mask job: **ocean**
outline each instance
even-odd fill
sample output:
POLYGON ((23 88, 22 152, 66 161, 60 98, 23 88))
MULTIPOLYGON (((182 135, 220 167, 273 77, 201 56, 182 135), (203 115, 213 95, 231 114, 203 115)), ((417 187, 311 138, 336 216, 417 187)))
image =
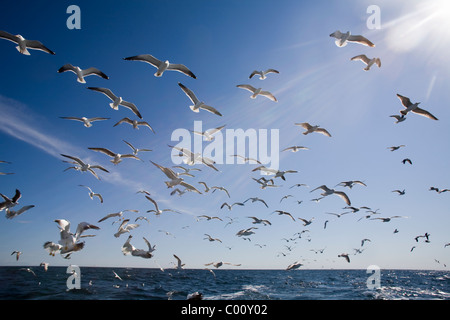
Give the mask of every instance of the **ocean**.
POLYGON ((75 267, 76 275, 67 272, 67 267, 49 267, 46 272, 43 267, 36 266, 29 269, 25 267, 0 267, 0 300, 187 300, 188 296, 196 292, 201 293, 203 300, 356 300, 450 300, 450 271, 414 270, 379 270, 379 287, 368 288, 368 270, 308 270, 304 269, 292 270, 242 270, 216 269, 212 271, 200 269, 185 269, 181 270, 169 269, 121 268, 91 267, 75 267), (114 272, 121 278, 116 279, 114 272))

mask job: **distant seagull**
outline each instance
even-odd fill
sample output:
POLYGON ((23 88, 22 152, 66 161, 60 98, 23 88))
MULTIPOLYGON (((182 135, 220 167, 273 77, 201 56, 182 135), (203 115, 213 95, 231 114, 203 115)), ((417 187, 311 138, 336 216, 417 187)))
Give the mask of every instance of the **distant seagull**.
POLYGON ((193 186, 187 183, 178 175, 171 169, 166 167, 164 167, 151 161, 150 162, 161 170, 170 180, 171 181, 165 181, 165 183, 168 188, 172 188, 176 185, 180 185, 190 190, 198 193, 201 194, 201 192, 193 186))
POLYGON ((423 116, 433 120, 438 120, 436 117, 429 112, 425 110, 418 107, 419 103, 421 102, 417 102, 413 104, 409 98, 401 95, 397 93, 397 97, 400 99, 402 104, 402 105, 406 108, 400 111, 401 114, 406 116, 407 113, 411 111, 412 112, 423 116))
POLYGON ((271 213, 277 212, 279 216, 280 215, 284 215, 289 216, 294 222, 295 220, 295 218, 288 212, 280 210, 276 210, 273 212, 271 213))
POLYGON ((294 197, 291 195, 286 195, 282 197, 280 201, 280 203, 285 199, 286 199, 290 197, 294 197))
MULTIPOLYGON (((210 188, 213 189, 212 193, 213 193, 217 190, 219 190, 225 192, 230 199, 230 195, 227 189, 221 186, 214 186, 210 188)), ((244 204, 240 204, 238 205, 242 205, 244 204)))
POLYGON ((281 187, 277 185, 274 185, 273 179, 266 179, 263 177, 262 177, 258 179, 252 178, 252 179, 261 185, 261 189, 266 189, 268 187, 281 187))
POLYGON ((183 265, 181 260, 177 255, 173 254, 173 255, 177 261, 176 268, 177 269, 183 269, 183 268, 185 264, 184 263, 183 265))
POLYGON ((18 210, 10 210, 8 207, 6 210, 6 215, 5 215, 7 219, 11 219, 16 217, 28 210, 35 207, 34 205, 28 205, 22 207, 18 210))
POLYGON ((209 240, 210 242, 217 241, 222 243, 222 239, 221 241, 220 239, 211 237, 209 234, 203 234, 208 237, 207 238, 203 238, 209 240))
POLYGON ((361 242, 361 247, 365 245, 363 244, 368 241, 371 242, 371 240, 366 238, 364 239, 362 239, 361 242))
POLYGON ((264 200, 257 197, 252 197, 250 198, 249 198, 243 202, 245 204, 247 201, 252 200, 252 204, 253 203, 257 201, 262 202, 268 209, 268 206, 266 202, 264 200))
POLYGON ((169 60, 163 61, 159 60, 153 56, 149 54, 143 54, 134 56, 128 57, 123 60, 133 61, 140 61, 148 63, 157 68, 155 75, 157 77, 161 77, 166 70, 171 70, 180 72, 195 79, 196 77, 185 65, 169 63, 169 60))
POLYGON ((167 145, 170 147, 180 152, 179 156, 180 156, 184 157, 183 162, 191 166, 197 164, 197 163, 201 163, 211 168, 216 171, 220 171, 213 165, 217 162, 209 158, 205 157, 200 153, 194 153, 188 149, 186 148, 182 148, 175 146, 167 145))
POLYGON ((83 122, 84 126, 88 128, 91 127, 92 127, 92 122, 97 121, 108 120, 111 118, 97 117, 92 118, 82 117, 59 117, 62 119, 73 120, 83 122))
POLYGON ((10 254, 12 255, 15 254, 16 256, 16 261, 18 261, 20 256, 22 253, 21 251, 14 251, 10 254))
POLYGON ((98 193, 94 193, 90 187, 83 185, 79 185, 79 186, 87 188, 89 191, 89 195, 92 200, 94 196, 95 196, 99 198, 101 203, 103 203, 103 197, 98 193))
POLYGON ((306 131, 302 133, 305 135, 309 134, 313 132, 317 132, 329 137, 331 137, 331 135, 326 129, 322 128, 319 127, 321 126, 315 125, 313 126, 306 122, 304 123, 296 123, 294 124, 303 127, 306 131))
POLYGON ((296 184, 290 187, 289 189, 291 189, 295 187, 299 187, 303 186, 308 187, 308 185, 300 183, 298 184, 296 184))
POLYGON ((342 257, 346 259, 349 264, 350 262, 349 254, 345 253, 341 253, 343 254, 338 255, 338 257, 342 257))
POLYGON ((279 71, 274 69, 269 69, 265 70, 260 70, 262 71, 256 70, 254 71, 250 74, 249 79, 256 75, 259 75, 259 79, 262 80, 266 79, 266 75, 270 73, 274 73, 279 74, 279 71))
POLYGON ((153 257, 152 253, 155 249, 155 245, 152 247, 149 241, 144 237, 143 238, 148 248, 147 250, 141 249, 136 249, 130 242, 132 235, 129 235, 128 239, 127 240, 122 247, 122 251, 124 255, 130 254, 133 256, 141 257, 145 259, 148 259, 153 257))
POLYGON ((178 83, 178 84, 183 91, 188 97, 194 105, 189 106, 192 111, 198 113, 201 109, 210 112, 219 116, 222 116, 222 114, 214 108, 210 106, 199 100, 193 92, 188 88, 179 82, 178 83))
POLYGON ((395 146, 387 147, 388 150, 389 148, 391 152, 395 151, 401 148, 401 147, 405 147, 405 145, 398 145, 400 146, 395 146))
POLYGON ((232 204, 231 205, 226 202, 225 202, 221 205, 220 209, 221 209, 226 206, 226 208, 227 206, 230 211, 234 205, 244 206, 244 203, 236 202, 232 204))
POLYGON ((414 245, 410 250, 411 253, 416 247, 414 245))
POLYGON ((250 216, 246 218, 250 218, 253 219, 253 224, 258 224, 271 225, 271 222, 265 219, 260 219, 256 217, 252 216, 250 216))
POLYGON ((367 186, 364 182, 357 180, 354 180, 350 181, 345 181, 341 182, 335 186, 339 186, 348 187, 351 189, 355 184, 363 185, 361 186, 367 186))
POLYGON ((15 173, 8 173, 0 172, 0 175, 11 175, 15 173))
POLYGON ((405 193, 405 189, 401 190, 396 189, 396 190, 391 191, 393 192, 397 192, 399 196, 404 195, 405 195, 406 191, 405 193))
POLYGON ((400 230, 396 229, 392 232, 395 234, 399 232, 399 231, 400 230))
POLYGON ((392 117, 396 119, 397 120, 396 123, 402 122, 406 120, 406 119, 405 115, 401 114, 403 115, 390 115, 390 117, 392 117))
POLYGON ((303 226, 307 226, 311 224, 314 219, 314 218, 309 219, 311 220, 307 220, 302 218, 298 218, 299 221, 300 219, 303 223, 303 226))
POLYGON ((131 120, 130 118, 126 117, 124 117, 115 124, 112 126, 115 127, 123 123, 127 123, 131 125, 135 129, 139 129, 139 126, 145 126, 149 128, 153 133, 155 133, 154 129, 151 127, 149 123, 145 121, 131 120))
POLYGON ((19 35, 13 35, 5 31, 0 31, 0 38, 2 38, 13 42, 17 44, 16 49, 22 54, 26 55, 30 55, 29 51, 27 49, 39 50, 50 54, 54 55, 55 53, 42 44, 40 41, 34 40, 26 40, 23 36, 19 35))
POLYGON ((104 88, 92 87, 88 87, 88 89, 102 93, 108 97, 109 99, 113 101, 113 102, 109 104, 112 109, 117 110, 118 110, 119 106, 120 105, 125 107, 129 109, 137 116, 141 119, 142 119, 142 117, 137 107, 132 103, 123 100, 122 97, 117 97, 110 89, 104 88))
POLYGON ((297 261, 298 262, 295 262, 289 265, 286 269, 287 270, 292 270, 297 269, 302 266, 303 266, 303 264, 297 261))
POLYGON ((327 223, 330 221, 326 220, 324 223, 324 229, 326 229, 327 223))
POLYGON ((412 165, 412 161, 408 158, 406 158, 401 161, 403 162, 401 163, 406 164, 407 162, 412 165))
POLYGON ((155 209, 148 210, 147 212, 155 212, 155 215, 159 215, 163 213, 164 212, 173 212, 178 213, 180 212, 170 209, 159 209, 159 207, 156 201, 148 196, 145 196, 147 200, 148 200, 154 204, 155 208, 155 209))
POLYGON ((195 134, 203 136, 203 139, 206 141, 212 141, 214 138, 214 134, 218 133, 221 130, 226 126, 224 125, 213 129, 207 130, 203 132, 193 131, 191 131, 195 134))
POLYGON ((113 270, 112 271, 114 275, 114 278, 116 278, 120 280, 121 281, 123 281, 121 277, 113 270))
POLYGON ((259 164, 260 164, 262 163, 258 160, 253 158, 241 156, 242 155, 238 155, 234 154, 236 155, 232 155, 230 156, 237 157, 243 159, 244 163, 250 162, 251 161, 255 162, 259 164))
POLYGON ((339 218, 343 215, 348 214, 351 212, 346 212, 339 214, 335 213, 325 212, 327 214, 334 215, 338 217, 339 218))
POLYGON ((351 35, 349 31, 345 33, 343 33, 338 30, 330 34, 330 37, 332 37, 336 38, 335 42, 338 47, 342 47, 346 46, 348 42, 353 42, 361 44, 367 46, 372 47, 376 46, 373 43, 366 38, 360 35, 351 35))
POLYGON ((61 154, 63 156, 73 160, 77 163, 78 167, 70 167, 64 170, 65 171, 71 168, 84 172, 88 171, 92 173, 98 180, 99 178, 93 169, 99 169, 105 172, 109 173, 109 171, 99 165, 95 165, 91 166, 90 164, 86 164, 82 161, 79 158, 67 155, 61 154))
POLYGON ((58 73, 62 73, 65 72, 70 71, 76 74, 78 83, 86 83, 84 77, 92 75, 96 75, 103 78, 104 79, 109 79, 109 77, 104 73, 98 69, 94 67, 92 67, 85 69, 84 70, 77 66, 73 66, 72 64, 65 64, 65 65, 61 67, 58 71, 58 73))
POLYGON ((101 222, 109 218, 114 217, 122 217, 124 212, 128 212, 127 211, 131 212, 135 212, 135 213, 139 212, 138 210, 126 209, 127 210, 118 211, 120 212, 111 213, 105 216, 99 220, 97 221, 100 222, 101 222))
POLYGON ((389 222, 392 220, 390 219, 397 218, 408 218, 404 216, 391 216, 393 217, 389 217, 381 218, 383 217, 372 218, 369 220, 381 220, 383 222, 389 222))
POLYGON ((342 198, 347 204, 347 205, 351 205, 351 203, 349 197, 345 193, 341 191, 337 191, 333 189, 328 188, 326 185, 322 185, 316 188, 309 192, 312 192, 318 189, 322 189, 324 192, 320 194, 325 197, 329 195, 334 194, 342 198))
POLYGON ((27 268, 20 268, 20 270, 24 270, 32 274, 36 277, 37 277, 37 276, 34 271, 30 268, 29 267, 27 268))
POLYGON ((445 192, 450 191, 450 189, 441 189, 434 187, 430 187, 429 191, 435 191, 439 194, 445 192))
POLYGON ((128 233, 130 232, 130 230, 134 229, 140 226, 139 224, 128 224, 129 220, 130 219, 127 219, 123 220, 117 231, 114 235, 116 238, 120 237, 121 234, 128 233))
POLYGON ((208 220, 207 221, 215 219, 222 221, 224 221, 219 217, 215 216, 199 215, 201 216, 197 216, 197 222, 200 218, 204 218, 208 220))
POLYGON ((351 61, 354 61, 359 60, 366 64, 366 67, 363 69, 366 71, 370 70, 370 67, 374 64, 375 64, 379 67, 381 67, 381 61, 379 58, 375 58, 369 59, 366 55, 362 54, 351 58, 351 61))
POLYGON ((15 194, 11 199, 4 195, 0 193, 0 195, 3 199, 4 201, 0 203, 0 211, 11 208, 17 205, 18 204, 18 200, 20 199, 22 195, 20 191, 17 189, 15 190, 15 194))
POLYGON ((286 180, 284 175, 287 173, 296 173, 299 171, 293 170, 288 170, 284 171, 278 170, 272 168, 268 168, 263 165, 252 170, 252 172, 259 171, 266 175, 274 175, 274 178, 280 177, 284 180, 286 180))
POLYGON ((207 186, 206 182, 201 181, 199 182, 198 183, 203 185, 205 188, 204 192, 206 193, 210 191, 211 189, 207 186))
POLYGON ((48 270, 49 263, 45 262, 41 262, 39 266, 43 266, 44 267, 44 271, 47 272, 48 270))
POLYGON ((291 150, 291 152, 298 152, 300 150, 308 150, 308 148, 303 146, 293 146, 286 148, 283 150, 281 151, 286 151, 291 150))
POLYGON ((233 263, 218 261, 220 262, 213 262, 205 264, 205 266, 207 266, 211 265, 215 267, 216 268, 218 268, 224 265, 241 266, 241 264, 231 264, 233 263))
POLYGON ((275 102, 277 102, 277 100, 273 94, 268 91, 263 91, 262 88, 256 88, 250 85, 246 84, 240 84, 242 85, 237 85, 238 88, 241 88, 249 91, 253 93, 252 94, 250 97, 250 98, 254 99, 259 95, 264 96, 271 100, 275 102))
POLYGON ((137 156, 138 152, 148 152, 153 150, 150 149, 140 149, 136 148, 130 143, 124 140, 121 141, 123 141, 133 150, 133 154, 137 156))
POLYGON ((251 227, 249 228, 240 230, 235 234, 240 237, 245 236, 249 236, 255 233, 256 232, 252 231, 252 230, 256 229, 254 230, 259 229, 255 227, 251 227))
POLYGON ((142 160, 133 154, 123 154, 115 153, 106 148, 89 147, 88 149, 91 150, 95 151, 100 152, 109 156, 113 158, 112 160, 109 160, 115 165, 119 164, 122 160, 124 158, 132 158, 138 160, 142 160))

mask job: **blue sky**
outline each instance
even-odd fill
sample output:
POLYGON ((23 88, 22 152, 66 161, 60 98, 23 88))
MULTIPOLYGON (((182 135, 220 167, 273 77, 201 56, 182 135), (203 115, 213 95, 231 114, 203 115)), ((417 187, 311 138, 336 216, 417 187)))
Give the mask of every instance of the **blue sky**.
POLYGON ((242 268, 283 268, 300 259, 306 268, 365 268, 374 264, 382 268, 442 269, 449 262, 448 210, 450 193, 439 194, 427 190, 431 187, 450 188, 448 165, 450 126, 448 61, 450 8, 446 1, 217 1, 137 1, 112 4, 106 1, 48 2, 33 3, 17 1, 6 5, 0 14, 1 30, 38 40, 57 53, 52 55, 32 50, 30 56, 21 55, 11 42, 1 39, 0 118, 1 159, 12 164, 0 164, 0 172, 15 172, 0 177, 0 192, 11 197, 17 187, 23 194, 19 206, 33 204, 34 208, 11 220, 5 219, 0 225, 0 265, 37 265, 43 261, 56 265, 151 267, 172 267, 176 253, 189 268, 204 268, 206 263, 220 261, 241 264, 242 268), (209 186, 223 186, 229 190, 231 199, 221 192, 172 196, 163 182, 168 179, 148 161, 171 167, 171 134, 177 129, 194 130, 194 121, 202 121, 203 130, 225 125, 227 129, 279 130, 280 170, 298 170, 296 174, 286 174, 286 181, 274 180, 283 187, 263 190, 250 178, 259 178, 252 164, 217 164, 220 173, 201 165, 194 166, 202 171, 184 179, 203 190, 198 181, 206 181, 209 186), (79 222, 86 221, 97 225, 102 229, 89 233, 97 236, 85 239, 86 247, 68 260, 51 256, 42 248, 43 242, 60 240, 55 219, 68 219, 74 230, 79 222), (137 209, 140 213, 124 213, 132 221, 139 215, 148 216, 150 224, 144 221, 132 233, 132 245, 145 249, 144 236, 157 247, 151 260, 122 255, 121 247, 129 235, 114 238, 118 226, 109 220, 97 223, 102 216, 125 209, 137 209), (409 217, 385 223, 378 220, 359 219, 365 215, 364 210, 337 218, 325 212, 343 213, 345 204, 339 197, 330 196, 317 203, 310 200, 319 196, 320 191, 309 192, 322 184, 332 187, 347 180, 363 180, 368 187, 336 188, 348 194, 354 206, 378 209, 382 218, 397 215, 409 217), (122 118, 134 116, 128 109, 111 110, 107 97, 85 88, 89 86, 109 88, 125 100, 135 103, 156 134, 145 128, 134 130, 128 125, 112 126, 122 118), (122 58, 145 53, 189 67, 198 79, 193 79, 177 72, 166 72, 160 79, 154 76, 156 69, 142 62, 126 61, 122 58), (112 173, 100 175, 101 181, 86 173, 67 170, 60 153, 69 154, 104 166, 112 173), (410 97, 439 118, 436 122, 412 113, 399 125, 390 116, 402 109, 397 93, 410 97), (127 158, 115 167, 105 155, 92 151, 87 147, 104 147, 120 153, 131 151, 122 140, 154 151, 139 154, 143 162, 127 158), (73 73, 58 74, 57 70, 67 62, 85 68, 93 66, 105 72, 110 78, 86 77, 87 84, 77 83, 73 73), (337 30, 364 35, 377 45, 373 49, 353 43, 339 49, 329 34, 337 30), (220 111, 222 118, 207 112, 194 113, 189 109, 190 101, 178 86, 178 81, 192 89, 199 98, 220 111), (263 97, 249 99, 250 93, 235 86, 246 83, 271 91, 279 101, 275 103, 263 97), (258 225, 250 242, 236 236, 237 231, 254 226, 247 215, 271 220, 272 226, 258 225), (147 189, 161 207, 179 210, 181 214, 167 212, 158 217, 146 211, 154 207, 136 190, 147 189), (81 8, 81 30, 68 30, 66 8, 74 3, 81 8), (303 130, 293 124, 300 122, 316 124, 330 130, 331 138, 318 134, 302 135, 303 130), (81 123, 59 119, 63 116, 110 117, 108 121, 96 122, 92 128, 85 128, 81 123), (364 64, 349 59, 360 54, 381 58, 382 66, 363 72, 364 64), (381 29, 369 29, 367 7, 374 4, 381 8, 381 29), (219 208, 223 202, 242 202, 250 197, 261 197, 270 207, 248 201, 243 207, 234 206, 232 211, 219 208), (266 80, 248 79, 250 72, 270 68, 278 69, 281 74, 269 74, 266 80), (308 227, 285 216, 270 214, 275 210, 289 211, 295 218, 315 219, 308 227), (104 204, 91 200, 80 184, 87 185, 104 196, 104 204), (367 237, 363 253, 351 256, 351 264, 337 256, 342 253, 353 253, 367 237), (282 241, 303 230, 309 230, 296 244, 282 241), (308 146, 309 150, 293 153, 280 151, 292 145, 308 146), (224 221, 197 221, 196 217, 203 214, 221 217, 224 221), (415 242, 414 236, 431 233, 430 243, 415 242), (223 243, 204 241, 205 233, 221 239, 223 243), (23 252, 18 262, 10 255, 15 249, 23 252), (386 148, 402 144, 407 146, 393 153, 386 148), (393 193, 394 189, 406 190, 404 197, 393 193), (305 183, 310 187, 288 188, 297 183, 305 183), (403 158, 411 158, 413 165, 401 164, 403 158), (315 254, 311 249, 324 249, 323 254, 315 254), (226 215, 236 220, 228 226, 226 215), (294 196, 279 202, 287 194, 294 196))

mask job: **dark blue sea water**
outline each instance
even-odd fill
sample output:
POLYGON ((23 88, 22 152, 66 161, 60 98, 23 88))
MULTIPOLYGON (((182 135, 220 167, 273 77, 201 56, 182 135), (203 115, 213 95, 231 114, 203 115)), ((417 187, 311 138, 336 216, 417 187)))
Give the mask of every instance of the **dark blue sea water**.
POLYGON ((433 299, 446 300, 450 299, 450 271, 404 270, 381 270, 380 279, 380 288, 373 290, 368 289, 367 284, 368 275, 365 270, 235 270, 216 269, 213 273, 207 270, 194 269, 180 270, 168 270, 133 268, 114 268, 80 267, 80 289, 68 290, 67 281, 70 274, 66 273, 68 267, 49 267, 46 273, 42 267, 30 267, 34 274, 20 267, 0 267, 0 300, 7 300, 177 300, 186 300, 188 295, 194 292, 202 292, 204 300, 371 300, 378 299, 391 300, 406 299, 429 300, 433 299), (113 271, 119 275, 122 280, 115 278, 113 271))

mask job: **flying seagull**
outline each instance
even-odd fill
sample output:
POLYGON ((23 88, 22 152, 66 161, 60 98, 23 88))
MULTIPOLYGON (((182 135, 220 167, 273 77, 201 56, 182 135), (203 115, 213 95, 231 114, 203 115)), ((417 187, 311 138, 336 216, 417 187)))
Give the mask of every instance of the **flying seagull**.
POLYGON ((84 126, 88 128, 91 127, 92 127, 92 122, 96 121, 107 120, 111 118, 97 117, 92 118, 82 117, 59 117, 62 119, 73 120, 83 122, 84 126))
POLYGON ((255 99, 258 95, 262 95, 275 102, 277 102, 277 100, 273 94, 268 91, 263 91, 262 88, 256 88, 250 85, 246 84, 240 84, 242 85, 237 85, 238 88, 241 88, 249 91, 253 93, 252 94, 250 97, 250 98, 255 99))
POLYGON ((11 219, 18 216, 19 215, 30 209, 36 207, 33 205, 28 205, 21 208, 17 210, 11 210, 8 208, 6 209, 6 213, 5 215, 7 219, 11 219))
POLYGON ((396 190, 391 191, 393 192, 397 192, 399 196, 401 195, 405 195, 406 191, 405 193, 405 189, 401 190, 396 189, 396 190))
POLYGON ((183 269, 183 268, 185 264, 184 263, 183 265, 181 260, 177 255, 173 254, 173 255, 177 261, 176 269, 183 269))
POLYGON ((17 44, 16 49, 22 54, 26 55, 30 55, 29 51, 27 49, 39 50, 53 55, 56 54, 51 50, 49 49, 45 46, 39 41, 35 40, 28 40, 24 38, 24 37, 18 34, 19 35, 13 35, 5 31, 0 30, 0 38, 2 38, 13 42, 17 44))
POLYGON ((355 184, 363 185, 361 186, 367 186, 364 182, 357 180, 353 180, 355 181, 345 181, 341 182, 335 186, 339 186, 348 187, 351 189, 355 184))
POLYGON ((335 43, 338 47, 342 47, 346 46, 348 42, 353 42, 361 44, 367 46, 372 47, 376 46, 373 43, 366 38, 360 35, 351 35, 349 30, 345 33, 343 33, 338 30, 330 34, 330 37, 332 37, 336 38, 335 43))
POLYGON ((89 195, 92 200, 94 196, 95 196, 99 198, 101 203, 103 203, 103 197, 98 193, 94 193, 90 187, 83 185, 79 185, 79 186, 87 188, 89 191, 89 195))
POLYGON ((392 117, 396 119, 397 120, 396 123, 402 122, 406 120, 406 119, 405 115, 401 114, 402 115, 390 115, 390 117, 392 117))
POLYGON ((425 110, 418 107, 419 103, 421 102, 417 102, 413 104, 409 98, 398 94, 397 95, 405 109, 401 110, 400 113, 405 116, 406 116, 408 112, 412 112, 428 118, 434 120, 438 120, 438 118, 437 118, 429 112, 425 110))
POLYGON ((79 158, 67 155, 61 154, 63 156, 70 159, 76 161, 73 163, 77 165, 74 167, 69 167, 64 170, 65 171, 72 168, 77 170, 78 171, 86 172, 87 171, 91 172, 97 179, 100 179, 97 175, 93 169, 99 169, 105 172, 109 173, 109 171, 99 165, 95 165, 91 166, 90 164, 87 164, 80 160, 79 158))
POLYGON ((229 210, 232 210, 232 207, 235 205, 244 206, 244 203, 236 202, 232 204, 231 205, 226 202, 225 202, 221 205, 220 209, 221 209, 226 206, 226 208, 227 206, 229 210))
POLYGON ((203 234, 208 237, 203 239, 207 239, 211 242, 216 241, 223 243, 222 242, 220 239, 211 237, 209 234, 203 234))
POLYGON ((287 170, 283 171, 274 169, 272 168, 268 168, 264 166, 260 166, 252 170, 253 172, 256 171, 261 171, 264 173, 262 174, 270 175, 274 175, 274 178, 280 177, 284 180, 286 180, 284 175, 287 173, 296 173, 299 171, 293 170, 287 170))
POLYGON ((280 215, 286 215, 290 217, 294 222, 295 220, 295 218, 288 212, 280 210, 276 210, 273 212, 271 213, 277 212, 279 216, 280 215))
POLYGON ((249 218, 253 219, 252 225, 253 224, 258 224, 271 225, 271 222, 265 219, 260 219, 256 217, 252 216, 248 216, 247 218, 249 218))
POLYGON ((218 133, 221 130, 226 126, 225 125, 212 129, 207 130, 203 132, 193 131, 191 131, 195 134, 203 136, 203 139, 207 141, 212 141, 214 138, 214 134, 218 133))
POLYGON ((136 148, 130 143, 124 140, 123 141, 133 150, 133 154, 136 155, 139 153, 137 152, 148 152, 153 150, 150 149, 140 149, 136 148))
POLYGON ((20 191, 17 189, 15 190, 15 194, 11 199, 4 195, 0 193, 0 195, 4 200, 4 201, 0 203, 0 211, 11 208, 17 205, 18 204, 18 200, 20 199, 22 195, 20 191))
POLYGON ((308 220, 301 218, 297 218, 303 222, 303 226, 307 226, 312 223, 312 222, 314 219, 315 218, 310 218, 312 219, 308 220))
POLYGON ((178 83, 178 84, 183 91, 188 97, 194 105, 189 106, 192 111, 198 113, 200 109, 210 112, 219 116, 222 116, 222 114, 214 108, 210 106, 199 100, 193 92, 188 88, 179 82, 178 83))
POLYGON ((94 67, 92 67, 85 69, 81 69, 81 68, 77 66, 73 66, 72 64, 65 64, 65 65, 61 67, 58 71, 58 73, 61 73, 69 71, 75 73, 77 77, 77 82, 82 83, 86 83, 84 77, 92 75, 95 75, 100 77, 104 79, 109 79, 109 77, 104 73, 98 69, 94 67))
POLYGON ((125 107, 129 109, 137 116, 141 119, 142 119, 142 117, 137 107, 132 103, 126 101, 121 98, 123 97, 117 97, 111 90, 106 88, 92 87, 88 87, 88 89, 102 93, 108 97, 109 99, 113 101, 113 102, 109 104, 112 109, 117 110, 118 110, 119 106, 120 105, 125 107))
POLYGON ((262 80, 266 79, 266 75, 270 73, 274 73, 278 74, 281 73, 277 70, 273 69, 266 69, 268 70, 264 70, 258 71, 260 70, 255 70, 250 74, 249 79, 256 75, 259 75, 259 79, 262 80))
POLYGON ((383 217, 372 218, 369 220, 381 220, 383 222, 388 222, 392 220, 390 219, 397 218, 408 218, 404 216, 393 216, 391 217, 387 217, 383 218, 383 217))
POLYGON ((345 253, 341 253, 343 254, 338 255, 338 257, 342 257, 346 259, 349 264, 350 262, 349 254, 345 253))
POLYGON ((132 120, 130 118, 126 117, 124 117, 115 124, 112 126, 115 127, 120 124, 125 123, 127 123, 133 126, 134 129, 139 129, 139 126, 145 126, 149 128, 153 133, 155 133, 154 129, 150 126, 148 122, 144 121, 132 120))
POLYGON ((291 152, 298 152, 300 150, 308 150, 308 148, 303 146, 290 146, 292 147, 288 147, 281 151, 286 151, 291 150, 291 152))
POLYGON ((312 192, 318 189, 322 189, 324 192, 320 194, 325 197, 326 196, 333 194, 334 194, 342 198, 347 204, 347 205, 351 205, 351 202, 349 198, 345 193, 341 191, 337 191, 333 189, 328 188, 326 185, 322 185, 316 188, 309 192, 312 192))
POLYGON ((140 61, 148 63, 157 68, 155 75, 157 77, 161 77, 166 70, 171 70, 180 72, 195 79, 196 77, 185 65, 169 63, 168 59, 167 61, 162 61, 149 54, 143 54, 134 56, 128 57, 123 60, 133 61, 140 61))
POLYGON ((392 152, 397 150, 401 148, 401 147, 405 147, 405 145, 398 145, 400 146, 395 146, 387 147, 388 150, 389 148, 392 152))
POLYGON ((245 204, 247 201, 252 200, 252 204, 253 203, 257 201, 262 202, 268 209, 268 206, 266 202, 264 200, 257 197, 252 197, 250 198, 249 198, 243 202, 245 204))
POLYGON ((80 242, 78 241, 85 236, 81 235, 87 230, 92 229, 97 230, 101 228, 86 222, 82 222, 78 224, 75 234, 70 231, 70 222, 65 219, 57 219, 53 221, 57 223, 60 230, 60 240, 57 242, 62 246, 59 253, 63 254, 75 252, 80 250, 84 248, 84 242, 80 242))
POLYGON ((142 160, 133 154, 123 154, 115 153, 106 148, 89 147, 88 149, 91 150, 95 151, 100 152, 109 156, 113 158, 114 159, 110 160, 114 165, 116 165, 121 162, 123 158, 132 158, 138 160, 142 160))
POLYGON ((145 259, 148 259, 153 257, 152 253, 155 249, 155 245, 151 246, 150 242, 144 237, 143 238, 146 243, 148 247, 148 250, 140 249, 136 249, 130 242, 132 235, 129 235, 128 239, 127 240, 122 247, 122 251, 124 255, 130 254, 133 256, 141 257, 145 259))
POLYGON ((127 223, 131 220, 127 219, 124 219, 126 220, 123 220, 117 231, 114 235, 114 237, 118 238, 122 234, 131 232, 129 231, 140 226, 139 224, 129 224, 127 223))
POLYGON ((241 156, 242 155, 238 155, 234 154, 236 155, 231 155, 231 156, 240 158, 241 159, 246 163, 251 161, 255 162, 259 164, 260 164, 262 163, 258 160, 253 158, 241 156))
POLYGON ((120 211, 119 212, 111 213, 107 215, 99 220, 97 221, 100 222, 101 222, 109 218, 114 217, 122 217, 124 212, 128 212, 126 211, 133 212, 139 212, 138 210, 128 209, 120 211))
POLYGON ((366 71, 370 70, 370 67, 374 64, 375 64, 379 67, 381 67, 381 61, 379 58, 375 58, 369 59, 365 54, 361 54, 351 58, 350 60, 352 61, 356 61, 359 60, 366 64, 366 67, 363 69, 366 71))
POLYGON ((187 183, 181 178, 171 169, 157 164, 152 161, 150 161, 150 162, 161 170, 170 180, 171 181, 165 181, 165 183, 169 189, 176 185, 180 185, 185 187, 186 188, 191 191, 197 192, 197 193, 201 194, 201 192, 193 186, 187 183))
POLYGON ((14 251, 10 254, 12 255, 15 254, 16 256, 16 261, 20 260, 19 259, 19 256, 23 253, 20 251, 14 251))
POLYGON ((407 162, 412 165, 412 161, 408 158, 406 158, 401 161, 403 162, 401 163, 406 164, 407 162))
POLYGON ((296 123, 294 124, 303 127, 306 131, 303 132, 304 136, 313 132, 317 132, 329 137, 331 137, 331 135, 326 129, 322 128, 319 127, 321 126, 315 125, 313 126, 306 122, 302 123, 296 123))
POLYGON ((213 262, 205 264, 205 266, 207 266, 211 265, 215 267, 216 268, 218 268, 224 265, 224 264, 227 265, 237 266, 241 266, 241 264, 233 264, 228 262, 224 262, 220 261, 221 262, 213 262))

